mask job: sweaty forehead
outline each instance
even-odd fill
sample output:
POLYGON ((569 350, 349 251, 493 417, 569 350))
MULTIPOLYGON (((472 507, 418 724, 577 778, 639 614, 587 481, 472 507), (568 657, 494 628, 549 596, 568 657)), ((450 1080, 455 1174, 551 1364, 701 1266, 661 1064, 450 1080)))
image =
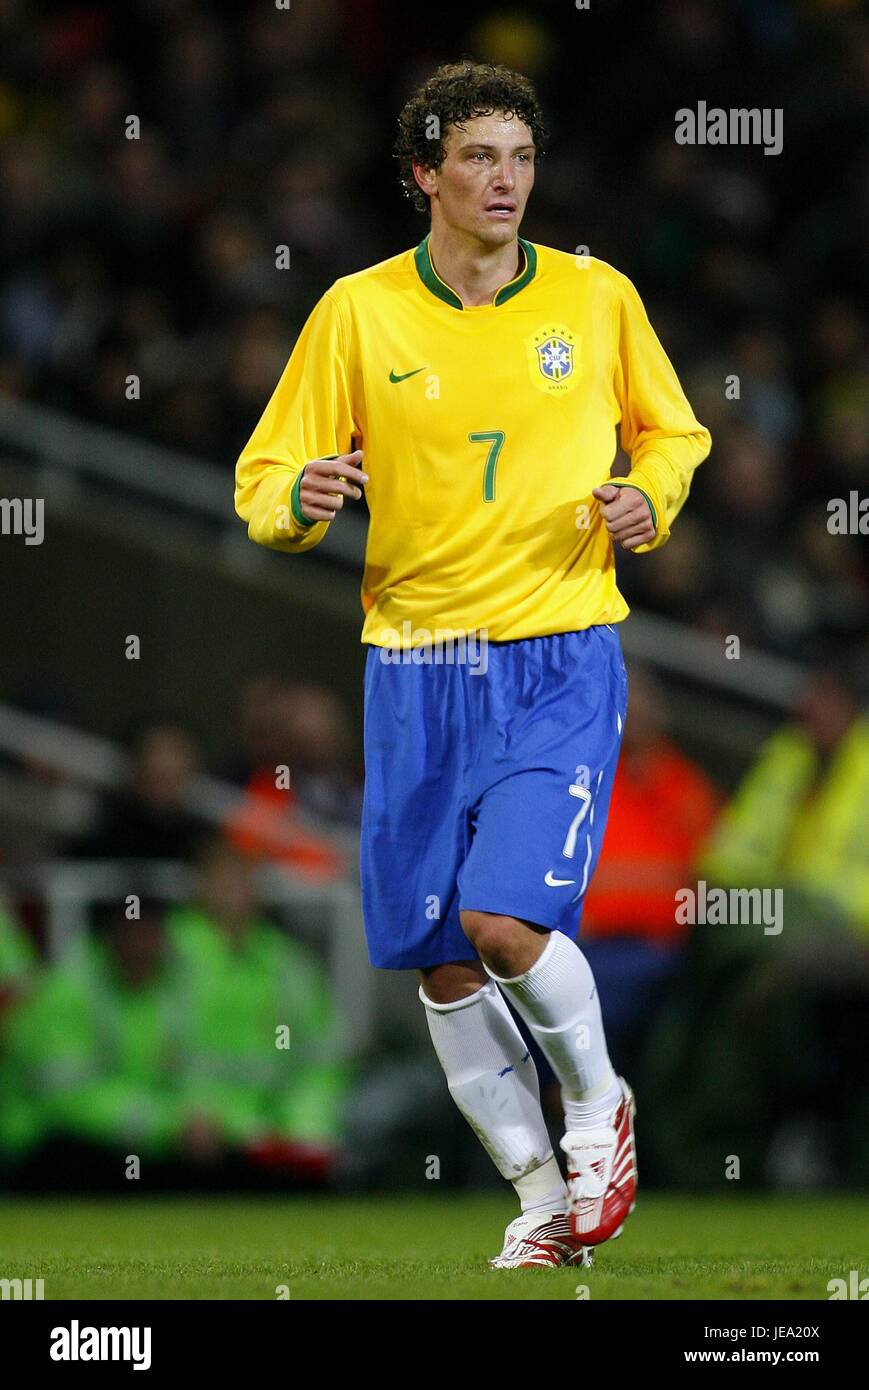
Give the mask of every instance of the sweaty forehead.
POLYGON ((471 117, 464 121, 461 126, 455 125, 448 126, 445 137, 450 149, 455 150, 474 144, 493 144, 516 145, 533 144, 533 137, 528 127, 520 117, 502 112, 495 112, 488 115, 471 117))

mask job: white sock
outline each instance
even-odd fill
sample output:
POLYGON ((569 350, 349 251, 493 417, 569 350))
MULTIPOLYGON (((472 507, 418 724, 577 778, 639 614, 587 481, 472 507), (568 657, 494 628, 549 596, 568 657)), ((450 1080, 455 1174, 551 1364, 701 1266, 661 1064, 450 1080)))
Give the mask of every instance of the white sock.
MULTIPOLYGON (((495 985, 488 982, 472 996, 452 1003, 438 1004, 428 999, 421 987, 418 993, 425 1009, 433 1045, 444 1070, 451 1095, 501 1173, 516 1186, 522 1201, 528 1200, 532 1207, 550 1199, 541 1189, 539 1174, 549 1192, 556 1186, 551 1165, 558 1171, 540 1105, 537 1070, 514 1020, 495 985), (519 1191, 518 1183, 523 1181, 524 1193, 519 1191)), ((555 1209, 564 1205, 562 1183, 555 1209)))
POLYGON ((486 968, 524 1020, 561 1083, 567 1131, 595 1127, 608 1121, 622 1094, 608 1056, 600 1008, 592 971, 579 947, 562 933, 553 930, 540 957, 525 974, 509 979, 502 979, 486 968))
POLYGON ((545 1164, 522 1177, 515 1179, 513 1184, 520 1200, 522 1213, 526 1214, 530 1212, 551 1213, 566 1210, 567 1189, 556 1159, 553 1155, 545 1164))

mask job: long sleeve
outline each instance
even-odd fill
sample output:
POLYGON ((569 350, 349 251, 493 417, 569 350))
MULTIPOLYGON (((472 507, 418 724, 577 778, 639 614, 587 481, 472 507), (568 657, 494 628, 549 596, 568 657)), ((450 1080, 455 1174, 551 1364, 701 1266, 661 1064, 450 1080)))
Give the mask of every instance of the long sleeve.
POLYGON ((327 292, 314 308, 301 333, 274 392, 236 466, 235 510, 248 525, 249 539, 268 547, 292 552, 310 549, 322 539, 329 523, 306 521, 299 507, 298 486, 304 466, 310 461, 352 451, 351 436, 360 434, 354 425, 349 386, 350 373, 345 328, 338 302, 327 292))
POLYGON ((657 532, 654 541, 637 547, 638 554, 658 548, 668 539, 671 525, 688 496, 693 471, 710 452, 711 442, 710 432, 697 421, 672 366, 649 321, 637 291, 627 278, 620 275, 621 299, 619 314, 619 348, 614 387, 621 411, 621 445, 631 458, 631 469, 626 477, 610 480, 616 484, 634 486, 644 493, 650 503, 657 532))

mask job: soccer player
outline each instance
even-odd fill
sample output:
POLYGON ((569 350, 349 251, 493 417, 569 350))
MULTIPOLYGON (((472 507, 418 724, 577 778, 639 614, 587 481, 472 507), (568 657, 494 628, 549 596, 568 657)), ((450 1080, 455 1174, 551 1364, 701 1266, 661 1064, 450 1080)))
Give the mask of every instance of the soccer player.
POLYGON ((453 1098, 520 1200, 496 1267, 589 1264, 593 1247, 618 1235, 636 1199, 633 1092, 610 1065, 593 975, 575 939, 585 893, 599 854, 626 711, 626 678, 617 626, 629 613, 615 580, 614 545, 644 553, 663 545, 711 439, 693 414, 631 282, 605 262, 533 244, 518 236, 545 132, 531 83, 509 69, 466 62, 439 67, 402 110, 397 150, 404 186, 431 223, 419 246, 336 282, 316 305, 237 467, 236 508, 255 542, 293 553, 315 546, 347 501, 366 495, 370 517, 362 591, 366 658, 364 736, 366 770, 361 853, 363 912, 373 966, 416 970, 431 1037, 453 1098), (552 1150, 540 1106, 536 1070, 508 1004, 522 1017, 562 1085, 567 1186, 552 1150), (610 480, 617 430, 632 465, 626 477, 610 480))

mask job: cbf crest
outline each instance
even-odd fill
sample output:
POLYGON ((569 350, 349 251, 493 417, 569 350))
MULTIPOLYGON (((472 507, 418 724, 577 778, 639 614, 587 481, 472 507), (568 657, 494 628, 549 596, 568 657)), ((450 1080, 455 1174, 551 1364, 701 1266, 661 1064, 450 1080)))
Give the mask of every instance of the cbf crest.
POLYGON ((562 324, 548 324, 527 340, 529 370, 535 385, 549 394, 565 394, 577 385, 579 377, 579 363, 578 359, 580 339, 562 324))

